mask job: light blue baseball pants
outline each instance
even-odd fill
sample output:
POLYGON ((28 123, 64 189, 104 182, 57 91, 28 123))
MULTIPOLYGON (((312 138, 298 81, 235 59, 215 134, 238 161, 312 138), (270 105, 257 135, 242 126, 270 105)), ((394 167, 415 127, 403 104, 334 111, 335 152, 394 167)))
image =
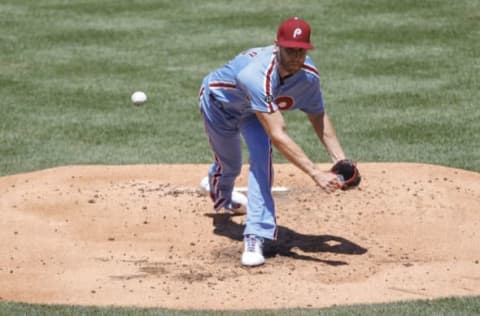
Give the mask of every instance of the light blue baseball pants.
POLYGON ((250 234, 269 239, 276 239, 275 206, 271 191, 273 179, 272 152, 272 146, 269 138, 260 122, 254 114, 240 120, 234 119, 221 108, 214 99, 207 94, 203 94, 200 99, 200 106, 207 136, 215 160, 208 172, 211 191, 211 197, 214 203, 214 208, 217 212, 224 206, 231 202, 231 195, 236 179, 241 172, 242 162, 242 135, 246 143, 249 153, 248 194, 247 216, 245 224, 244 235, 250 234))

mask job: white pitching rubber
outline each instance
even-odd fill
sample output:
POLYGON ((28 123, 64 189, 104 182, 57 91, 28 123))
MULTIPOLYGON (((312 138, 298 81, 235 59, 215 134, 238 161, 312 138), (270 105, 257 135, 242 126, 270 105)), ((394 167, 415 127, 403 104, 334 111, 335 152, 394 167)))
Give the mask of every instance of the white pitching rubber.
MULTIPOLYGON (((289 191, 288 187, 282 186, 273 186, 271 190, 271 191, 275 193, 279 193, 288 192, 289 191)), ((236 187, 235 186, 234 191, 241 192, 248 192, 248 187, 236 187)))
MULTIPOLYGON (((210 192, 210 189, 208 179, 208 175, 201 180, 200 187, 206 192, 210 192)), ((289 191, 289 188, 284 186, 273 186, 272 188, 272 192, 275 193, 284 193, 289 191)), ((244 187, 234 187, 234 188, 232 195, 232 199, 235 192, 242 193, 247 193, 248 191, 248 187, 242 186, 244 187)))

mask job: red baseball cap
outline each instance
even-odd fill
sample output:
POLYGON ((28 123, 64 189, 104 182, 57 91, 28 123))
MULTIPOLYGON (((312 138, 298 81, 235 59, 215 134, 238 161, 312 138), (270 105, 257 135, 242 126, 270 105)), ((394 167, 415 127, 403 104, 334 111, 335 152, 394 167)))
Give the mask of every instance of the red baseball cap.
POLYGON ((283 47, 296 48, 313 49, 313 45, 311 45, 310 41, 310 37, 311 29, 309 24, 305 21, 297 17, 292 17, 282 22, 278 28, 276 41, 277 45, 283 47))

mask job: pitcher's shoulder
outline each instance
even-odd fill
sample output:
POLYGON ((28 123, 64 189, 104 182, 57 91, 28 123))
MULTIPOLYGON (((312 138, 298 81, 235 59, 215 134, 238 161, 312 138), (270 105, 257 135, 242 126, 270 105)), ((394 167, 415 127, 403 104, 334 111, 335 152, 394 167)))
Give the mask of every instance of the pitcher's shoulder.
POLYGON ((306 57, 303 67, 302 65, 302 70, 308 74, 309 74, 314 77, 318 78, 320 77, 320 73, 318 69, 311 58, 308 55, 307 58, 306 57))

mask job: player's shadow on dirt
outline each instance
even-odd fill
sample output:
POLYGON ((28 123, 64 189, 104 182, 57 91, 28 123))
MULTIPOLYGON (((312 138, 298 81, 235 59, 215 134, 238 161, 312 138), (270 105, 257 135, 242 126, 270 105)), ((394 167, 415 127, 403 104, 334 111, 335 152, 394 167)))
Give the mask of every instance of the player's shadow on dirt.
MULTIPOLYGON (((295 252, 294 249, 298 249, 305 253, 313 253, 326 252, 338 254, 355 255, 361 255, 366 253, 367 249, 344 238, 331 235, 307 235, 296 232, 288 228, 282 226, 278 226, 278 231, 277 240, 273 241, 266 240, 264 247, 264 253, 265 257, 269 258, 277 256, 283 256, 295 259, 313 261, 319 262, 334 266, 347 265, 348 263, 344 261, 321 259, 311 256, 295 252)), ((244 225, 239 224, 231 220, 231 216, 224 214, 217 214, 213 216, 214 229, 214 233, 218 235, 223 236, 239 241, 243 241, 243 235, 244 225)))

